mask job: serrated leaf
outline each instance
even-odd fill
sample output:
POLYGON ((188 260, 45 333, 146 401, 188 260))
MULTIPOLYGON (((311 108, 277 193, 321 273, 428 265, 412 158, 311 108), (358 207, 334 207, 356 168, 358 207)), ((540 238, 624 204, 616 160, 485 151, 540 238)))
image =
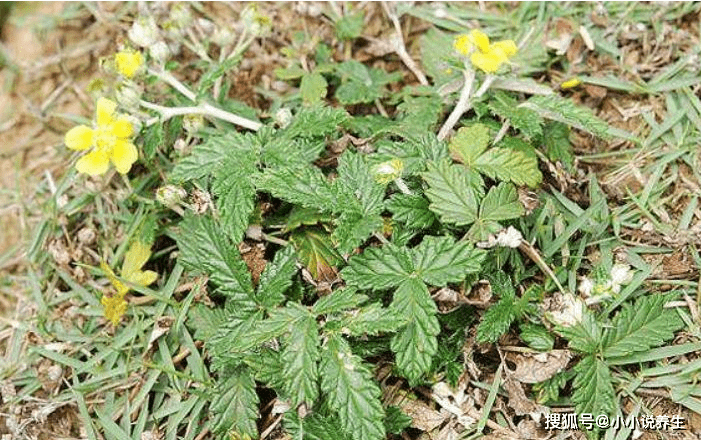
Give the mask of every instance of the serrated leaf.
POLYGON ((476 159, 474 165, 475 169, 491 178, 495 178, 504 181, 510 181, 518 185, 527 185, 533 187, 537 186, 542 179, 542 175, 539 170, 537 160, 529 156, 522 152, 511 149, 496 147, 488 150, 476 159))
POLYGON ((612 322, 613 328, 608 329, 604 334, 602 344, 604 357, 617 357, 648 350, 661 344, 665 341, 674 337, 674 332, 680 329, 683 324, 676 311, 663 309, 666 299, 664 295, 651 295, 638 299, 633 306, 626 304, 614 318, 612 322))
POLYGON ((510 122, 510 125, 519 130, 528 138, 533 139, 543 134, 543 127, 544 121, 535 111, 522 107, 518 107, 518 101, 507 94, 502 92, 496 92, 489 103, 489 108, 491 112, 510 122))
POLYGON ((280 304, 284 299, 284 292, 292 283, 292 277, 297 271, 296 263, 297 261, 297 256, 293 246, 289 246, 277 251, 272 262, 268 263, 260 276, 256 300, 264 307, 269 308, 280 304))
POLYGON ((285 231, 288 232, 296 229, 303 225, 315 225, 324 222, 332 222, 331 214, 323 213, 313 208, 307 208, 294 205, 287 217, 285 231))
POLYGON ((386 204, 387 209, 393 214, 392 220, 404 223, 408 228, 417 229, 422 229, 427 228, 433 224, 436 218, 435 214, 429 209, 429 200, 420 195, 394 194, 386 204))
POLYGON ((569 340, 569 347, 580 352, 591 354, 599 352, 602 339, 602 330, 600 325, 596 320, 593 314, 586 309, 583 309, 582 320, 573 326, 567 327, 557 327, 556 329, 561 335, 569 340))
POLYGON ((223 308, 210 308, 200 303, 190 308, 188 312, 188 326, 195 329, 193 339, 197 340, 208 341, 216 334, 218 328, 226 322, 227 314, 223 308))
POLYGON ((477 334, 477 340, 481 343, 489 342, 493 343, 497 341, 501 335, 507 332, 511 324, 517 318, 517 306, 513 284, 509 276, 500 270, 488 277, 492 292, 498 295, 500 299, 496 304, 487 309, 478 327, 477 334))
POLYGON ((286 345, 282 352, 283 370, 286 394, 292 399, 293 406, 297 406, 305 401, 309 407, 313 404, 319 395, 317 362, 319 358, 319 336, 317 323, 314 315, 307 312, 307 316, 296 321, 294 325, 290 327, 290 333, 286 339, 286 345))
POLYGON ((610 139, 608 123, 596 117, 590 109, 583 106, 576 105, 572 100, 562 97, 556 94, 544 96, 534 96, 530 98, 525 102, 519 105, 519 107, 529 109, 534 111, 544 118, 560 122, 570 126, 590 133, 604 139, 610 139))
POLYGON ((319 102, 326 96, 327 90, 327 83, 324 77, 320 73, 313 72, 309 73, 306 73, 302 78, 300 85, 300 91, 304 104, 314 104, 319 102))
POLYGON ((332 237, 338 251, 343 254, 349 254, 364 242, 375 232, 381 230, 383 223, 382 217, 378 213, 365 215, 356 211, 342 213, 338 219, 332 237))
POLYGON ((393 337, 391 343, 391 349, 396 355, 397 367, 409 381, 411 386, 416 385, 431 366, 433 357, 437 351, 437 336, 440 331, 440 327, 436 316, 437 308, 426 286, 420 279, 410 278, 403 281, 394 293, 392 302, 390 306, 398 315, 407 319, 408 324, 393 337))
POLYGON ((300 78, 307 72, 298 64, 294 64, 289 67, 285 68, 275 68, 274 72, 277 78, 283 80, 290 80, 300 78))
POLYGON ((269 140, 264 146, 261 153, 261 160, 267 167, 276 168, 295 167, 307 166, 317 159, 326 147, 325 139, 315 138, 290 138, 289 134, 282 133, 276 137, 269 140))
POLYGON ((223 76, 227 72, 233 70, 236 65, 242 60, 242 53, 228 58, 223 61, 224 62, 214 64, 211 68, 200 77, 198 88, 198 94, 201 95, 205 93, 209 88, 213 86, 217 79, 223 76))
POLYGON ((412 274, 413 267, 410 255, 406 250, 390 243, 380 247, 366 248, 362 254, 353 256, 349 259, 348 266, 341 271, 341 275, 348 285, 355 286, 362 289, 380 290, 398 286, 412 274))
POLYGON ((324 211, 336 211, 336 195, 331 185, 321 171, 315 167, 308 165, 279 168, 268 168, 255 179, 255 184, 259 190, 268 192, 274 196, 295 204, 324 211))
POLYGON ((352 336, 377 335, 381 333, 393 332, 406 323, 404 317, 397 315, 393 310, 382 307, 380 303, 372 303, 357 310, 349 312, 340 319, 340 325, 344 334, 352 336))
POLYGON ((573 384, 574 391, 572 395, 572 400, 576 405, 577 413, 602 414, 610 415, 613 412, 615 399, 615 392, 612 385, 610 372, 605 362, 592 354, 583 358, 574 368, 576 374, 573 384))
POLYGON ((291 240, 298 252, 299 258, 315 280, 320 280, 331 281, 336 278, 336 266, 344 260, 341 255, 333 248, 331 240, 328 234, 319 230, 309 229, 299 231, 295 231, 291 236, 291 240))
POLYGON ((335 32, 337 37, 341 40, 351 40, 360 37, 363 29, 364 21, 364 14, 361 10, 354 13, 345 15, 339 18, 335 23, 335 32))
POLYGON ((312 308, 312 313, 319 315, 340 312, 344 310, 352 309, 357 307, 368 299, 367 296, 356 293, 356 289, 347 287, 347 288, 334 290, 331 294, 324 296, 317 301, 312 308))
POLYGON ((258 437, 256 422, 258 415, 258 406, 259 400, 255 390, 256 386, 250 371, 244 366, 228 371, 210 407, 211 411, 216 414, 212 431, 219 433, 232 432, 241 435, 246 435, 253 439, 258 437))
POLYGON ((342 108, 335 108, 324 106, 310 106, 301 108, 288 127, 284 130, 284 134, 292 139, 296 137, 306 138, 317 137, 322 137, 337 132, 349 117, 348 113, 342 108))
POLYGON ((322 359, 320 369, 321 387, 330 408, 338 414, 343 430, 351 435, 354 440, 384 440, 385 432, 383 421, 385 415, 380 400, 381 392, 375 381, 369 368, 362 362, 360 358, 352 353, 346 341, 336 334, 331 334, 322 350, 322 359))
POLYGON ((261 347, 261 348, 247 355, 243 358, 244 362, 254 374, 256 380, 265 384, 270 387, 281 391, 283 387, 283 373, 284 365, 282 360, 282 356, 280 352, 267 347, 261 347))
POLYGON ((286 307, 270 310, 268 319, 260 319, 260 312, 253 315, 254 319, 249 318, 234 327, 232 332, 227 335, 229 340, 225 343, 231 353, 242 353, 253 348, 257 347, 270 340, 284 335, 288 333, 302 322, 310 316, 309 312, 305 307, 293 302, 288 302, 286 307))
POLYGON ((342 63, 337 66, 337 72, 341 77, 342 83, 336 90, 335 97, 342 105, 348 105, 373 102, 375 100, 383 97, 386 91, 385 85, 391 82, 401 79, 401 74, 397 72, 392 73, 388 73, 382 70, 374 68, 369 68, 363 64, 355 60, 351 60, 342 63))
POLYGON ((482 155, 489 145, 491 139, 489 129, 486 125, 479 123, 475 123, 469 126, 460 128, 451 140, 449 144, 449 148, 453 158, 466 165, 467 167, 472 168, 477 158, 482 155))
POLYGON ((438 30, 433 26, 419 38, 422 65, 427 75, 434 79, 433 83, 439 86, 458 79, 461 75, 460 70, 451 67, 451 61, 457 60, 456 54, 453 48, 453 36, 449 35, 438 30))
POLYGON ((195 146, 189 155, 179 160, 169 176, 170 181, 180 182, 197 179, 214 174, 221 166, 221 162, 231 155, 233 151, 237 150, 246 154, 257 154, 260 148, 253 135, 246 135, 235 132, 231 132, 224 135, 217 135, 208 137, 204 142, 195 146))
POLYGON ((348 150, 340 156, 337 169, 338 177, 334 182, 338 196, 342 201, 339 207, 340 211, 347 211, 352 208, 357 203, 360 214, 367 215, 379 213, 383 207, 382 203, 385 192, 385 186, 376 182, 371 171, 371 168, 364 155, 358 154, 348 150))
POLYGON ((480 219, 490 221, 500 221, 520 217, 525 213, 525 209, 519 200, 518 193, 513 184, 502 182, 496 186, 492 186, 482 201, 480 208, 480 219))
POLYGON ((403 129, 418 133, 429 131, 433 131, 437 125, 440 114, 443 108, 443 104, 439 95, 435 92, 428 96, 405 96, 403 102, 397 106, 397 110, 401 119, 399 124, 403 129))
POLYGON ((164 144, 165 133, 164 132, 163 124, 157 123, 145 129, 143 144, 143 150, 145 159, 149 160, 153 158, 159 147, 164 144))
POLYGON ((210 280, 218 286, 218 291, 226 296, 249 302, 252 289, 251 278, 247 268, 236 247, 230 242, 226 238, 210 217, 189 215, 185 217, 179 226, 180 231, 175 236, 180 252, 179 259, 184 266, 195 271, 204 272, 210 275, 210 280))
POLYGON ((455 224, 459 226, 471 224, 477 219, 479 191, 479 177, 471 176, 470 171, 459 165, 452 165, 446 161, 428 163, 428 171, 422 174, 429 188, 424 192, 432 204, 428 205, 432 211, 438 214, 443 222, 455 224))
POLYGON ((290 411, 285 414, 286 427, 289 433, 288 425, 292 422, 287 419, 296 418, 298 424, 293 434, 293 440, 348 440, 352 437, 344 433, 338 417, 334 415, 315 413, 308 416, 301 421, 296 413, 290 411))
POLYGON ((529 324, 521 326, 520 338, 530 347, 536 350, 543 351, 549 351, 553 349, 554 343, 554 339, 545 327, 538 325, 529 324))
POLYGON ((545 146, 545 152, 549 159, 554 162, 560 161, 569 172, 573 171, 574 163, 574 158, 572 150, 572 145, 569 138, 570 130, 566 124, 558 122, 549 122, 544 128, 543 142, 545 146))
POLYGON ((411 426, 413 419, 402 411, 399 407, 393 406, 388 406, 386 409, 385 425, 387 432, 397 435, 399 435, 407 428, 411 426))
POLYGON ((249 218, 253 211, 256 191, 251 181, 251 176, 257 172, 256 156, 250 152, 246 154, 238 154, 230 156, 220 164, 220 168, 215 173, 215 178, 212 185, 212 193, 216 196, 215 205, 219 214, 219 221, 223 230, 234 243, 239 243, 249 225, 249 218))
POLYGON ((422 242, 411 250, 415 271, 424 282, 436 286, 445 286, 449 283, 457 283, 464 280, 467 274, 479 272, 482 262, 486 255, 486 250, 474 248, 470 243, 463 241, 456 242, 450 237, 443 237, 425 236, 422 242))

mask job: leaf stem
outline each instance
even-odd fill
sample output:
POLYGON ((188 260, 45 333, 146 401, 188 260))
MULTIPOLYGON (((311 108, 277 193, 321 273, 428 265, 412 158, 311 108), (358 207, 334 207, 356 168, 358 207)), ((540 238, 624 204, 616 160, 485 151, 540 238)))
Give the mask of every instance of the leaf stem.
MULTIPOLYGON (((158 112, 161 116, 161 120, 166 120, 176 116, 192 114, 207 116, 226 121, 239 126, 255 131, 259 130, 263 124, 234 114, 216 107, 208 103, 203 103, 197 106, 183 107, 165 107, 142 100, 139 104, 143 107, 158 112)), ((157 121, 147 121, 147 125, 151 125, 157 121)))
POLYGON ((444 124, 441 128, 437 136, 439 140, 445 139, 459 120, 461 116, 472 108, 472 99, 481 97, 489 88, 493 83, 496 78, 494 75, 488 74, 479 88, 476 93, 472 96, 472 90, 475 78, 475 72, 472 67, 466 65, 464 73, 465 83, 458 101, 455 107, 444 124))

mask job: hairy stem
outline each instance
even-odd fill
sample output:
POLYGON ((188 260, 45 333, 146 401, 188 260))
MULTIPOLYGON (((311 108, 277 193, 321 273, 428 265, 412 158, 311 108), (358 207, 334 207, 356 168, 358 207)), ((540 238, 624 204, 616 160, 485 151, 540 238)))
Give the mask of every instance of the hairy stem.
MULTIPOLYGON (((197 106, 183 107, 165 107, 142 100, 139 104, 143 107, 158 112, 161 116, 160 120, 166 120, 176 116, 190 114, 208 116, 225 121, 255 131, 259 130, 263 124, 234 114, 216 107, 208 103, 203 103, 197 106)), ((149 121, 148 125, 157 121, 149 121)))

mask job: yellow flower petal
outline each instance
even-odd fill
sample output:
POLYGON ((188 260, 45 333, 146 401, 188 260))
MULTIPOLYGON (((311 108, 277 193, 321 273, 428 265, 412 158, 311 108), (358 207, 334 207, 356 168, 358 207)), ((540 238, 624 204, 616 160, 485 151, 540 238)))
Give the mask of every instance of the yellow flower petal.
POLYGON ((116 54, 115 57, 116 68, 120 74, 127 78, 132 78, 137 72, 143 64, 143 57, 140 52, 134 51, 124 51, 116 54))
POLYGON ((113 122, 113 117, 117 107, 117 105, 115 102, 103 97, 100 97, 97 102, 96 109, 96 119, 98 126, 103 126, 108 125, 113 122))
POLYGON ((104 261, 100 261, 100 267, 107 277, 110 282, 115 288, 117 290, 118 294, 124 296, 129 290, 129 288, 117 278, 116 274, 112 270, 104 261))
POLYGON ((104 174, 107 170, 109 165, 109 157, 103 150, 94 150, 78 160, 76 164, 76 168, 79 172, 87 174, 92 176, 104 174))
POLYGON ((116 136, 120 138, 128 138, 133 135, 134 131, 132 123, 125 117, 119 117, 114 123, 113 127, 113 131, 116 136))
POLYGON ((128 280, 134 284, 143 286, 147 286, 155 282, 159 275, 155 272, 150 270, 142 271, 138 271, 133 273, 129 276, 128 280))
POLYGON ((499 68, 503 62, 503 61, 500 57, 496 56, 492 53, 485 54, 481 52, 474 52, 471 56, 471 61, 474 66, 482 70, 487 73, 495 73, 499 68))
POLYGON ((104 308, 104 314, 107 319, 111 321, 113 325, 117 325, 125 313, 127 308, 127 303, 123 295, 117 295, 111 296, 103 296, 101 299, 101 303, 104 308))
POLYGON ((138 158, 138 152, 135 146, 131 142, 120 140, 115 143, 115 144, 111 151, 111 159, 118 172, 125 175, 130 169, 132 165, 138 158))
POLYGON ((66 133, 65 138, 65 143, 68 148, 75 150, 83 150, 87 149, 92 145, 93 137, 93 130, 85 125, 80 125, 73 128, 66 133))
POLYGON ((573 88, 581 84, 581 80, 577 78, 572 78, 572 79, 562 82, 560 86, 562 89, 566 89, 573 88))
POLYGON ((151 254, 151 250, 149 246, 139 241, 134 241, 128 250, 125 254, 122 269, 122 276, 126 279, 131 280, 128 275, 140 271, 143 266, 148 260, 151 254))
POLYGON ((488 52, 490 47, 489 40, 488 36, 482 32, 476 29, 473 29, 470 34, 470 38, 475 46, 482 52, 488 52))
POLYGON ((468 36, 464 34, 456 37, 454 41, 453 46, 456 51, 462 55, 466 56, 472 51, 473 45, 468 36))
POLYGON ((496 52, 503 54, 507 58, 514 56, 517 52, 517 46, 513 40, 504 40, 493 43, 490 47, 490 50, 496 52))

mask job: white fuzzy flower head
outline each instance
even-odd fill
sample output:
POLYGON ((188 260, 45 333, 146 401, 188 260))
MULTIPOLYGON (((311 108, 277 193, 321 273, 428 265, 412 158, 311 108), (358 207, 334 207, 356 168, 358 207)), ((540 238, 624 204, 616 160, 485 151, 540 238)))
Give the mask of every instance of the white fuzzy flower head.
POLYGON ((404 166, 403 162, 399 159, 394 159, 379 164, 374 167, 373 170, 374 177, 377 182, 381 184, 385 184, 395 180, 400 177, 401 177, 404 166))
POLYGON ((615 264, 612 268, 610 274, 611 280, 614 285, 627 285, 632 281, 634 273, 630 268, 630 266, 625 264, 615 264))
POLYGON ((591 279, 587 277, 583 277, 578 287, 578 291, 582 294, 583 297, 587 298, 591 296, 594 288, 594 284, 592 280, 591 279))
POLYGON ((281 107, 281 108, 277 110, 274 117, 275 121, 281 128, 285 128, 291 123, 293 118, 292 113, 290 109, 285 107, 281 107))
POLYGON ((152 59, 156 61, 156 63, 160 65, 164 65, 167 61, 170 55, 170 49, 167 43, 161 40, 155 43, 149 47, 149 53, 152 59))
POLYGON ((156 198, 158 202, 166 206, 173 206, 178 204, 186 198, 187 192, 182 188, 178 186, 174 185, 167 185, 157 189, 156 194, 156 198))
POLYGON ((155 43, 159 36, 159 30, 153 18, 151 17, 139 17, 128 31, 128 36, 131 41, 138 46, 145 48, 149 47, 155 43))
POLYGON ((562 297, 562 306, 560 310, 548 312, 548 315, 552 322, 563 327, 570 327, 575 325, 582 320, 584 305, 583 301, 570 293, 565 293, 562 297))
POLYGON ((505 247, 516 248, 520 246, 523 239, 522 235, 517 229, 510 225, 508 228, 499 232, 496 238, 496 243, 501 246, 505 247))

